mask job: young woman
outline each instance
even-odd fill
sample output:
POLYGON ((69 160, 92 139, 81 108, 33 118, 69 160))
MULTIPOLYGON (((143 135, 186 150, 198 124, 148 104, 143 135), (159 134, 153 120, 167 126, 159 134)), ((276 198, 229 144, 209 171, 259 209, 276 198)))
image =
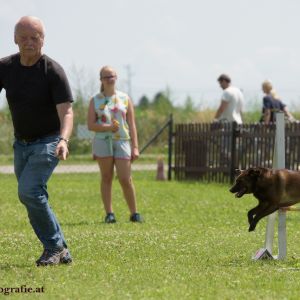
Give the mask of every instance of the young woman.
POLYGON ((116 86, 117 75, 115 70, 108 66, 104 66, 100 71, 101 91, 90 100, 88 115, 88 129, 92 131, 96 132, 93 142, 93 156, 97 161, 100 169, 101 177, 101 193, 102 199, 106 213, 105 223, 115 223, 116 221, 112 206, 112 184, 115 166, 118 179, 122 188, 124 196, 130 211, 130 221, 135 222, 142 222, 141 215, 137 212, 135 189, 132 181, 131 172, 131 162, 139 157, 138 141, 134 113, 134 108, 131 100, 127 94, 116 90, 116 86))
POLYGON ((262 83, 262 89, 265 94, 263 98, 263 102, 262 117, 260 121, 265 123, 266 124, 272 123, 276 121, 275 118, 275 113, 278 112, 284 112, 285 115, 288 120, 288 121, 292 122, 296 121, 292 114, 288 111, 287 106, 283 103, 282 102, 277 94, 273 88, 272 83, 268 80, 267 80, 262 83))

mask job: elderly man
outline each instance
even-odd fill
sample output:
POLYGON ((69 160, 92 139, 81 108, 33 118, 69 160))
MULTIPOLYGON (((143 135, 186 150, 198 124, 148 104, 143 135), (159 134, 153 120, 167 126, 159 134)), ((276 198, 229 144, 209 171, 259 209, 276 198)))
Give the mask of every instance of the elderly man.
POLYGON ((218 109, 215 116, 215 121, 235 122, 242 125, 242 107, 244 99, 243 95, 241 90, 231 85, 231 80, 229 76, 225 74, 221 74, 218 79, 220 86, 224 91, 222 95, 222 99, 218 109))
POLYGON ((19 198, 26 208, 30 222, 36 235, 43 245, 44 250, 41 256, 36 262, 37 266, 55 265, 61 263, 70 263, 72 259, 59 224, 48 202, 47 183, 59 160, 65 160, 68 155, 68 140, 71 134, 73 125, 72 96, 69 84, 64 71, 60 65, 42 52, 45 32, 42 21, 35 17, 25 16, 20 19, 15 26, 14 40, 19 49, 19 53, 0 59, 0 90, 5 89, 9 107, 12 117, 15 138, 14 145, 14 166, 18 184, 18 192, 19 198))

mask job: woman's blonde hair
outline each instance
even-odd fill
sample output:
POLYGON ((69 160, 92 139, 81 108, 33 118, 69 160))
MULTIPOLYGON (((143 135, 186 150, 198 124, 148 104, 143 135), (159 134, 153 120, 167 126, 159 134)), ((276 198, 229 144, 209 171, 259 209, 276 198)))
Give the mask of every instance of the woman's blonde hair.
MULTIPOLYGON (((116 72, 111 66, 105 65, 107 66, 103 66, 100 70, 100 75, 99 73, 100 77, 100 81, 102 78, 102 74, 104 70, 109 69, 115 72, 116 74, 116 72)), ((104 91, 104 87, 102 83, 101 84, 100 91, 102 92, 104 91)))
POLYGON ((269 94, 275 99, 280 99, 277 93, 273 88, 273 86, 270 80, 266 80, 262 83, 262 87, 263 87, 265 92, 269 94))

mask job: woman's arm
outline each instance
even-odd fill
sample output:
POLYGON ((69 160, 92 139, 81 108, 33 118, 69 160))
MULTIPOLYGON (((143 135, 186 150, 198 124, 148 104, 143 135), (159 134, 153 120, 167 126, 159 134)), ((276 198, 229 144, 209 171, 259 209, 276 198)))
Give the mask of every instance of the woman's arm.
POLYGON ((271 110, 266 108, 265 107, 264 116, 264 120, 263 120, 265 124, 269 124, 270 123, 271 115, 271 110))
POLYGON ((285 114, 290 122, 293 122, 297 120, 293 117, 293 116, 288 110, 286 106, 283 108, 284 115, 285 114))
POLYGON ((132 160, 134 160, 138 158, 139 156, 139 152, 138 141, 136 125, 135 120, 134 108, 131 99, 129 99, 128 103, 127 120, 129 127, 129 132, 131 140, 132 152, 132 160))
POLYGON ((271 121, 271 110, 273 106, 271 98, 272 99, 269 95, 265 95, 267 96, 263 97, 263 121, 265 124, 269 124, 271 121))
POLYGON ((90 101, 89 106, 87 120, 87 124, 88 128, 90 131, 99 132, 105 132, 109 131, 116 132, 119 128, 119 124, 115 122, 114 122, 111 124, 101 124, 97 123, 97 115, 95 111, 93 97, 90 101))

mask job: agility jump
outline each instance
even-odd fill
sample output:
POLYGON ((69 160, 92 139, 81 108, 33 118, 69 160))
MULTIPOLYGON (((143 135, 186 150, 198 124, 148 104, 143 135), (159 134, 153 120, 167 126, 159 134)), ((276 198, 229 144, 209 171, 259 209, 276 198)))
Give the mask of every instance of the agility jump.
MULTIPOLYGON (((277 211, 268 216, 267 224, 266 228, 265 243, 264 248, 259 249, 253 257, 254 260, 265 259, 276 259, 281 260, 286 258, 287 254, 287 248, 286 225, 286 211, 299 211, 300 209, 295 207, 286 207, 288 208, 278 209, 278 255, 273 255, 273 246, 274 236, 275 222, 277 211)), ((273 169, 285 169, 285 132, 284 113, 276 113, 276 128, 275 143, 273 165, 273 169)))

